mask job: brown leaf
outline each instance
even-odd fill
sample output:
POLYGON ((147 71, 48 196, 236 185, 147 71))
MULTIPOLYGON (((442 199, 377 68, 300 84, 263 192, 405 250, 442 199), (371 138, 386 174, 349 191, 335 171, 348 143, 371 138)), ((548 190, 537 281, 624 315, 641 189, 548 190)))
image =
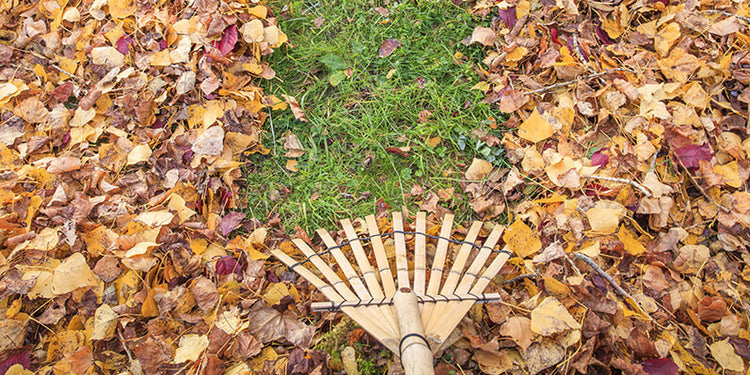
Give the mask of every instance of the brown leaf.
POLYGON ((711 25, 708 31, 713 34, 721 36, 725 36, 740 31, 741 26, 737 17, 732 16, 721 21, 711 24, 711 25))
POLYGON ((400 45, 399 40, 395 39, 388 39, 382 42, 378 50, 378 54, 380 58, 389 57, 400 45))
POLYGON ((291 343, 301 348, 308 348, 316 327, 306 325, 298 320, 295 313, 288 311, 281 313, 261 302, 256 302, 250 309, 248 313, 254 318, 250 320, 249 332, 262 343, 266 343, 272 341, 284 338, 291 343))
POLYGON ((190 288, 191 291, 199 308, 204 311, 211 311, 219 300, 218 292, 215 284, 210 280, 203 276, 194 279, 190 288))
POLYGON ((282 96, 286 101, 289 105, 292 112, 297 120, 301 121, 306 122, 308 121, 305 114, 300 105, 295 98, 295 97, 283 94, 282 96))
POLYGON ((497 39, 494 30, 481 26, 476 26, 471 35, 470 44, 477 43, 477 42, 485 46, 494 46, 497 39))

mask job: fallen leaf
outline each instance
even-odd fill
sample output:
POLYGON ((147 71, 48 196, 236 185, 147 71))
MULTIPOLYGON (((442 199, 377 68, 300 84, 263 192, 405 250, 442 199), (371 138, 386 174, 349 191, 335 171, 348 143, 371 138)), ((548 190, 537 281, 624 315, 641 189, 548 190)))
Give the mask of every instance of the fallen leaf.
POLYGON ((58 266, 54 269, 52 283, 52 292, 57 295, 68 293, 80 288, 96 288, 100 286, 101 282, 89 267, 84 256, 80 253, 74 253, 66 259, 58 266))
POLYGON ((180 338, 178 347, 177 347, 173 361, 175 363, 183 363, 187 361, 197 361, 200 357, 204 350, 208 347, 209 341, 208 337, 204 335, 192 334, 187 334, 180 338))
POLYGON ((525 352, 532 342, 534 335, 530 328, 531 320, 525 317, 513 316, 507 318, 505 324, 504 322, 500 329, 500 334, 504 336, 508 336, 525 352))
POLYGON ((625 216, 626 212, 627 212, 624 206, 618 202, 605 200, 601 200, 596 202, 595 206, 586 211, 586 216, 588 219, 592 231, 603 234, 610 234, 615 232, 618 228, 620 219, 625 216))
POLYGON ((466 180, 482 180, 486 178, 492 170, 492 164, 483 159, 474 158, 471 164, 465 173, 466 180))
POLYGON ((470 44, 479 43, 485 46, 494 46, 496 39, 496 34, 492 29, 481 26, 476 26, 471 35, 470 44))
POLYGON ((555 297, 546 297, 531 313, 531 322, 530 327, 532 331, 543 336, 548 336, 565 331, 569 329, 581 329, 581 324, 577 322, 564 306, 555 297))
POLYGON ((289 105, 296 119, 300 121, 306 122, 308 121, 303 110, 300 105, 297 101, 293 96, 285 95, 281 95, 286 101, 289 105))
POLYGON ((711 25, 708 31, 713 34, 724 36, 738 32, 741 28, 739 21, 736 16, 731 16, 721 21, 711 24, 711 25))
POLYGON ((741 372, 745 370, 745 365, 743 359, 737 355, 733 347, 728 340, 724 340, 715 342, 709 346, 710 351, 712 356, 719 364, 725 370, 741 372))
POLYGON ((223 150, 223 145, 225 133, 223 128, 220 126, 214 126, 209 128, 202 133, 200 135, 192 145, 192 149, 196 154, 213 156, 221 154, 223 150))
POLYGON ((380 58, 389 57, 400 45, 399 40, 395 39, 387 39, 379 45, 378 54, 380 58))
POLYGON ((520 125, 518 133, 519 137, 527 140, 536 143, 551 137, 554 132, 554 130, 551 124, 539 114, 539 112, 535 109, 529 117, 520 125))
POLYGON ((511 225, 507 227, 503 235, 503 239, 505 242, 513 251, 519 257, 524 258, 539 251, 541 249, 542 243, 536 234, 520 219, 516 219, 511 225))

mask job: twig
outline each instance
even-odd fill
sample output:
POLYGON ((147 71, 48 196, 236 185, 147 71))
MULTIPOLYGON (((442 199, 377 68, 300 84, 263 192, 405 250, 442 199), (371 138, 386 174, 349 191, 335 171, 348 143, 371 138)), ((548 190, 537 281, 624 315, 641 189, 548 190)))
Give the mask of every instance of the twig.
POLYGON ((612 182, 616 182, 628 184, 638 189, 645 195, 650 198, 652 195, 645 187, 636 181, 620 178, 604 176, 594 175, 585 175, 581 178, 589 178, 603 180, 612 182))
POLYGON ((682 162, 678 154, 677 156, 675 152, 675 156, 678 162, 685 172, 693 184, 699 191, 702 195, 705 198, 718 207, 725 213, 729 213, 732 211, 721 204, 711 197, 706 192, 687 168, 682 162))
POLYGON ((573 254, 577 259, 582 261, 588 265, 596 271, 602 277, 606 279, 622 297, 626 299, 629 304, 634 307, 641 313, 648 317, 652 321, 654 320, 647 312, 642 309, 631 295, 616 283, 614 279, 597 265, 592 259, 582 253, 574 252, 573 254))
POLYGON ((604 72, 594 73, 588 75, 584 77, 580 77, 573 80, 558 83, 539 89, 531 91, 524 93, 524 95, 530 95, 545 92, 556 88, 566 86, 578 82, 580 79, 585 80, 598 77, 615 72, 624 71, 636 73, 630 69, 626 68, 616 68, 604 72))
POLYGON ((728 16, 733 16, 744 21, 748 23, 750 23, 750 18, 731 13, 726 11, 720 10, 705 10, 704 12, 708 13, 721 14, 728 16))
POLYGON ((536 274, 521 274, 521 275, 514 277, 510 279, 506 280, 503 281, 503 285, 511 284, 512 283, 525 279, 536 279, 540 277, 540 275, 536 274))

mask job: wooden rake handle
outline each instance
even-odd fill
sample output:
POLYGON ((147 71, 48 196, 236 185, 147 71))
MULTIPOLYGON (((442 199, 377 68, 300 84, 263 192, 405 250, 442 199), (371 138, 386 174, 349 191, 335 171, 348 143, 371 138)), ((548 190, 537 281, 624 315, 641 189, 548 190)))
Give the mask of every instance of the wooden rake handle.
POLYGON ((434 375, 433 360, 432 351, 425 335, 416 294, 409 288, 403 287, 395 292, 393 299, 394 307, 398 321, 400 335, 399 352, 401 363, 406 375, 434 375))

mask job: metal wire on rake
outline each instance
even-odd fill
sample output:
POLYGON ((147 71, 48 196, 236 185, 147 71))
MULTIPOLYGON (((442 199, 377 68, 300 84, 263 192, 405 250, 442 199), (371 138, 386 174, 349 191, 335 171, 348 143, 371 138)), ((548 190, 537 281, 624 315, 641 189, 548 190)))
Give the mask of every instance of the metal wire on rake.
POLYGON ((315 310, 341 310, 400 358, 407 374, 432 374, 432 354, 440 349, 445 341, 474 303, 500 301, 500 294, 483 294, 484 290, 512 254, 504 249, 494 249, 503 231, 504 226, 496 225, 481 246, 475 243, 483 226, 482 222, 474 222, 463 240, 450 239, 454 216, 446 214, 437 237, 426 233, 426 216, 423 211, 416 214, 415 231, 405 231, 402 214, 393 212, 393 230, 381 234, 374 216, 366 216, 365 221, 369 235, 360 238, 349 219, 341 222, 348 241, 338 244, 323 228, 316 231, 328 249, 317 253, 299 238, 292 241, 306 257, 302 261, 297 261, 279 249, 273 249, 271 253, 316 287, 331 302, 313 303, 315 310), (428 238, 438 241, 428 279, 426 269, 426 243, 428 238), (414 235, 412 279, 410 279, 405 235, 414 235), (393 237, 395 248, 395 264, 391 264, 386 254, 382 237, 393 237), (445 273, 449 244, 460 245, 449 271, 445 273), (331 254, 345 278, 344 281, 320 255, 331 254), (341 250, 350 245, 359 273, 341 250), (375 264, 371 263, 362 244, 368 242, 371 246, 375 264), (467 266, 472 250, 476 250, 473 261, 467 266), (310 269, 316 269, 326 282, 310 269), (391 270, 395 268, 395 281, 391 270), (497 255, 489 262, 491 254, 497 255))

